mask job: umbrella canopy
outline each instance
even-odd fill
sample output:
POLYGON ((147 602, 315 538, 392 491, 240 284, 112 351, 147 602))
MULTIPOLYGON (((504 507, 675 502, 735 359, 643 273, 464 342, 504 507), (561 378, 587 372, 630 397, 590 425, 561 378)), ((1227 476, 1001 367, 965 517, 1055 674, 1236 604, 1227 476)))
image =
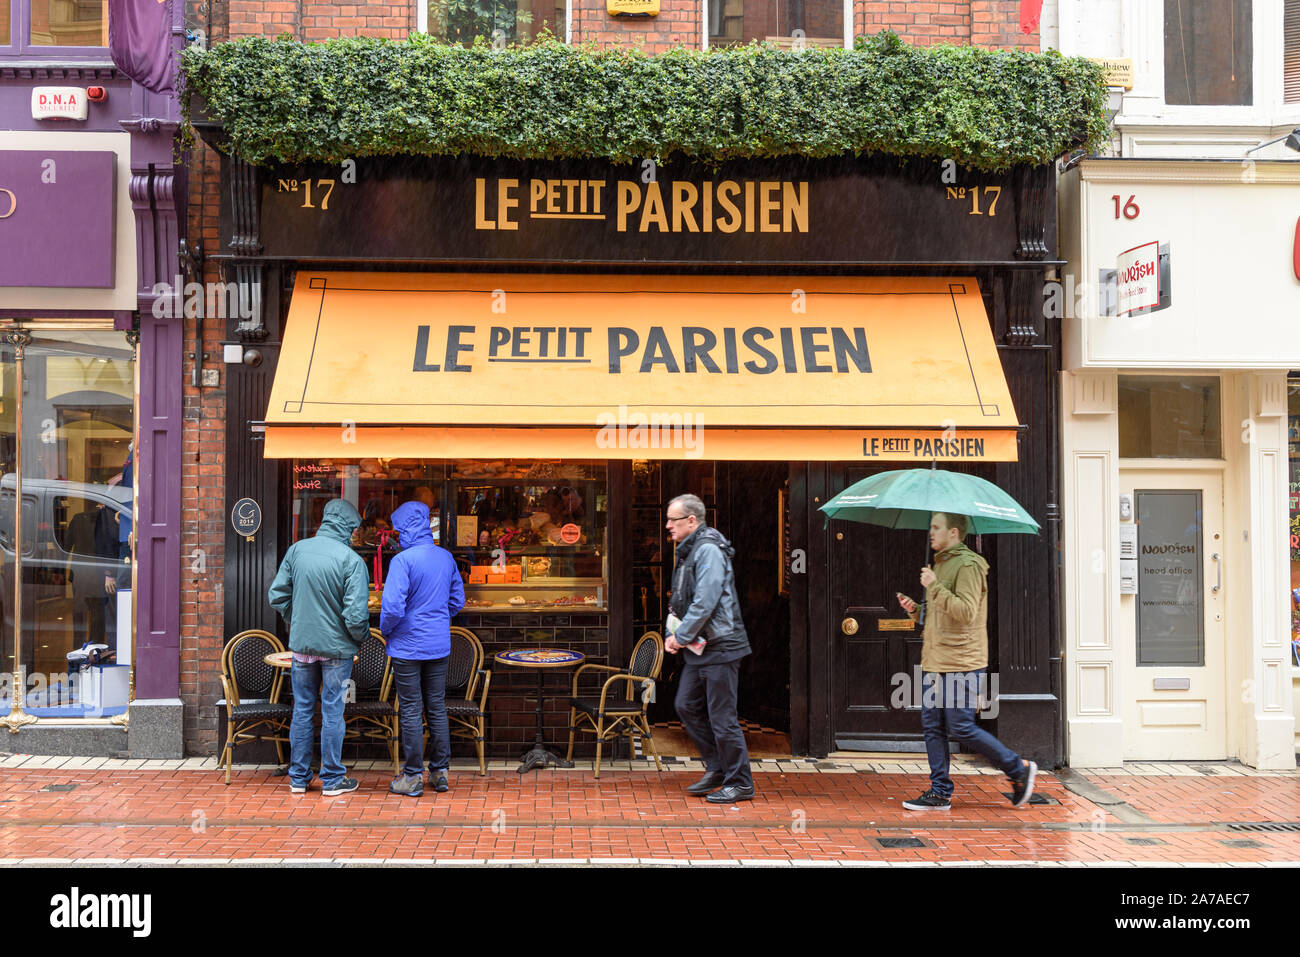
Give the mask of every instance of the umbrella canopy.
POLYGON ((818 509, 830 517, 900 529, 929 529, 933 511, 962 514, 970 518, 970 532, 976 534, 1037 534, 1040 526, 1015 499, 991 483, 972 475, 936 469, 890 470, 871 476, 846 488, 818 509))

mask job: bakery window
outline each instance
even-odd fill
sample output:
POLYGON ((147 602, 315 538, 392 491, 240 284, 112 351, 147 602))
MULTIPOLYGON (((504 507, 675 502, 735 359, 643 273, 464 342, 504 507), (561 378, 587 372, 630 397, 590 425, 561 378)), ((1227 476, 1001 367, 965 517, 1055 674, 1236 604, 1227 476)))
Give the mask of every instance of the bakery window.
POLYGON ((427 503, 434 540, 453 554, 465 582, 466 610, 503 612, 557 609, 606 613, 608 606, 606 528, 608 493, 606 464, 602 461, 546 460, 319 459, 293 461, 293 541, 316 534, 325 503, 339 497, 353 503, 363 518, 351 544, 371 570, 371 612, 378 612, 387 567, 401 546, 389 517, 404 502, 416 500, 427 503))

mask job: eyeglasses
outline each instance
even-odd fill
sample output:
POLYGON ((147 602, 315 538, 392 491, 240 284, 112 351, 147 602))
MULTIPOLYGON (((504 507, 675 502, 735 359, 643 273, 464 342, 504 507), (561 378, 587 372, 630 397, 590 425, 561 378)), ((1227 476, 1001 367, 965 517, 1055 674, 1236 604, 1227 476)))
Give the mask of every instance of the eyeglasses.
POLYGON ((667 516, 667 522, 676 522, 686 520, 692 516, 681 516, 675 517, 671 516, 667 516))

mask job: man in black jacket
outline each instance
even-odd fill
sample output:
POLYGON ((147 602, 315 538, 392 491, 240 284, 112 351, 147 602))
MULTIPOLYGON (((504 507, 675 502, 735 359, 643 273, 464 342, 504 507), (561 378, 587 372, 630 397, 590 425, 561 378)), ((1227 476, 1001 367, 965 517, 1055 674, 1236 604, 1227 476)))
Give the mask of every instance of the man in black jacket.
POLYGON ((672 654, 686 648, 675 705, 677 713, 700 751, 707 770, 703 778, 687 788, 688 793, 704 797, 712 803, 724 804, 753 799, 754 790, 745 738, 736 713, 739 663, 751 651, 737 599, 732 561, 734 549, 724 537, 705 523, 706 513, 702 500, 690 493, 672 499, 666 510, 667 528, 676 546, 676 566, 673 577, 670 610, 681 623, 667 629, 666 650, 672 654), (706 640, 701 654, 688 647, 700 638, 706 640))

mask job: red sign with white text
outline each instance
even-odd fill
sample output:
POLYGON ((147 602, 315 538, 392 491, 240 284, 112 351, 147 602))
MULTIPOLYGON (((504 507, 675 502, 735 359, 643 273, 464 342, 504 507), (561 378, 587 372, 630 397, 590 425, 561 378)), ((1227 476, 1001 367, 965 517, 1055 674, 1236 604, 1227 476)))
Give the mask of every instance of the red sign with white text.
POLYGON ((1117 314, 1122 315, 1145 309, 1153 309, 1159 305, 1159 244, 1157 240, 1130 249, 1120 254, 1117 263, 1117 314))

